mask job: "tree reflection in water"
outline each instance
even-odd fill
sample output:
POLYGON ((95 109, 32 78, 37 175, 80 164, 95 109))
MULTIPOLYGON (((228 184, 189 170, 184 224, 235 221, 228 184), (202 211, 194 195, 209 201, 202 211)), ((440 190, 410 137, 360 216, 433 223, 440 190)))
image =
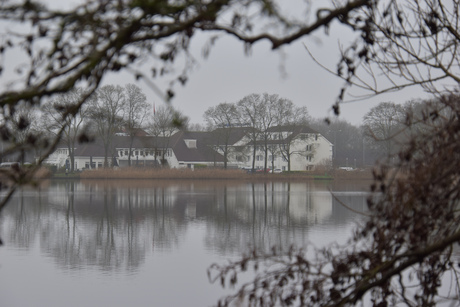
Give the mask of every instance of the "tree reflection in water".
MULTIPOLYGON (((251 247, 266 251, 275 245, 282 248, 289 248, 291 244, 303 245, 310 241, 321 244, 337 238, 338 234, 349 235, 343 231, 362 218, 338 204, 327 190, 330 183, 309 181, 305 182, 165 181, 66 181, 51 181, 39 190, 24 189, 16 194, 10 205, 3 210, 0 219, 0 232, 5 243, 4 248, 14 248, 26 251, 38 244, 41 254, 52 260, 60 270, 94 269, 99 271, 138 274, 148 258, 155 254, 173 255, 186 244, 187 233, 202 228, 201 248, 211 254, 208 265, 218 257, 229 258, 239 255, 251 247), (329 239, 323 236, 330 232, 329 239)), ((333 187, 337 192, 338 197, 354 209, 362 211, 365 206, 366 193, 355 193, 356 187, 348 191, 350 185, 333 187)), ((194 261, 184 254, 181 259, 193 265, 194 261)))

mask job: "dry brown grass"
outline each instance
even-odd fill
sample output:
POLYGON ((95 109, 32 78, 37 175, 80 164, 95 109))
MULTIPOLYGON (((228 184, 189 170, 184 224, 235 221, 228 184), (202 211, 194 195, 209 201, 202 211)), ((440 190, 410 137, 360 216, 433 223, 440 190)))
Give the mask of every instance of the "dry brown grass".
POLYGON ((46 179, 51 177, 51 172, 48 168, 40 167, 35 173, 33 177, 35 179, 46 179))
POLYGON ((196 170, 184 169, 152 169, 130 168, 125 168, 121 169, 107 169, 87 170, 81 173, 80 178, 83 179, 163 179, 161 180, 168 179, 239 179, 247 177, 249 176, 240 170, 201 169, 196 170))
POLYGON ((51 177, 51 172, 48 168, 41 167, 36 170, 24 168, 20 169, 10 169, 6 168, 0 170, 0 179, 5 180, 20 181, 18 180, 23 181, 23 178, 30 179, 46 179, 51 177))

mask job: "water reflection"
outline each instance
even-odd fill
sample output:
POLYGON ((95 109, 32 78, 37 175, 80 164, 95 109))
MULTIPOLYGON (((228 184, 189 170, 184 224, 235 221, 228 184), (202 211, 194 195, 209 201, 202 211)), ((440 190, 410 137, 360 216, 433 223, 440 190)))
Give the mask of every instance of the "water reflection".
MULTIPOLYGON (((213 182, 188 181, 182 182, 114 181, 97 182, 91 181, 57 181, 40 190, 23 190, 18 192, 1 216, 1 234, 7 246, 26 250, 38 242, 42 253, 50 257, 61 267, 71 269, 92 266, 104 271, 125 271, 136 272, 143 263, 149 252, 171 253, 182 245, 189 227, 205 227, 205 235, 203 239, 205 249, 212 253, 227 256, 238 255, 249 246, 268 250, 273 244, 287 249, 292 243, 304 244, 311 239, 309 235, 312 229, 332 227, 339 230, 357 219, 356 215, 337 203, 328 190, 328 183, 306 182, 213 182)), ((363 211, 365 207, 365 193, 351 193, 339 187, 335 187, 337 196, 355 210, 363 211)))

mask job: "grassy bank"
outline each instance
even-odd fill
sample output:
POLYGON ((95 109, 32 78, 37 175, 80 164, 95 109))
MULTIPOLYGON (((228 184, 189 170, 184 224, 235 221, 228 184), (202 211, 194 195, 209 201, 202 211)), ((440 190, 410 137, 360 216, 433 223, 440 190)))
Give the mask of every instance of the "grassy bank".
POLYGON ((186 169, 153 169, 131 168, 124 168, 122 169, 105 169, 89 170, 85 171, 80 174, 80 179, 162 179, 216 179, 235 179, 250 178, 253 177, 240 170, 201 169, 194 170, 186 169))
POLYGON ((152 169, 130 168, 124 168, 122 169, 107 169, 87 170, 79 174, 62 175, 58 177, 63 179, 67 178, 96 179, 155 179, 159 180, 184 179, 217 180, 221 179, 230 180, 258 180, 283 179, 320 180, 343 179, 369 179, 373 177, 370 171, 337 171, 331 175, 324 172, 285 172, 277 174, 265 173, 261 173, 249 174, 241 170, 207 169, 198 169, 194 170, 186 169, 152 169))

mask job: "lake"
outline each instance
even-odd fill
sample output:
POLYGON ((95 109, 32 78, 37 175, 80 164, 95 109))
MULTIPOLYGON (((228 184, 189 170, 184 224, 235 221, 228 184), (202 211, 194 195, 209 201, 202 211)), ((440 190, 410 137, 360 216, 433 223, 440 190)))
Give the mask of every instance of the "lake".
POLYGON ((363 217, 347 209, 332 196, 330 190, 343 202, 355 210, 365 211, 368 182, 309 181, 281 182, 215 181, 152 181, 130 180, 86 181, 57 180, 46 182, 38 189, 25 188, 16 192, 12 200, 0 214, 0 236, 5 244, 0 247, 0 302, 1 307, 27 306, 212 306, 229 291, 209 282, 206 271, 213 262, 224 263, 230 259, 235 259, 250 248, 267 250, 274 246, 287 249, 292 243, 300 247, 310 243, 320 247, 332 242, 345 243, 355 225, 363 221, 363 217))

